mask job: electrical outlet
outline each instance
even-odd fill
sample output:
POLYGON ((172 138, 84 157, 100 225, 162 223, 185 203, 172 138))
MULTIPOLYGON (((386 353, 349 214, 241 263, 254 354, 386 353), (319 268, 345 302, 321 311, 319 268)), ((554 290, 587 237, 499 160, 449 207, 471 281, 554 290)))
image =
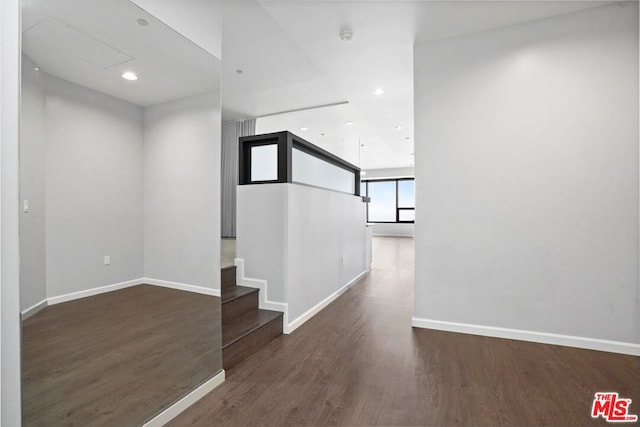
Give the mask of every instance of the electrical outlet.
POLYGON ((111 259, 109 255, 105 255, 107 256, 104 256, 104 265, 107 266, 111 264, 111 259))

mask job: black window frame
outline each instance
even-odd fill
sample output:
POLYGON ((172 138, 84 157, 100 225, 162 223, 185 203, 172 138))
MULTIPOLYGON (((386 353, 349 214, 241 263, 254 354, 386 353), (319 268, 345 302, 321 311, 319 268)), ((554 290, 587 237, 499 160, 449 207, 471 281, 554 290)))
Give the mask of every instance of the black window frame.
POLYGON ((370 198, 369 193, 369 182, 395 182, 395 211, 396 221, 373 221, 369 219, 369 203, 367 203, 366 212, 366 218, 368 223, 393 224, 399 223, 400 224, 411 224, 415 223, 415 220, 409 221, 400 221, 400 211, 415 211, 415 191, 414 194, 414 207, 409 207, 399 206, 399 181, 413 181, 415 186, 415 178, 383 178, 379 179, 364 179, 360 181, 364 185, 364 194, 361 196, 370 198))
POLYGON ((360 168, 309 142, 288 131, 282 131, 273 133, 240 137, 238 147, 239 172, 238 185, 285 183, 294 183, 292 172, 293 149, 299 150, 325 162, 343 169, 353 174, 354 189, 353 193, 338 191, 347 194, 352 194, 360 197, 360 168), (264 145, 277 145, 278 154, 277 161, 277 179, 271 180, 251 180, 251 165, 252 147, 264 145))

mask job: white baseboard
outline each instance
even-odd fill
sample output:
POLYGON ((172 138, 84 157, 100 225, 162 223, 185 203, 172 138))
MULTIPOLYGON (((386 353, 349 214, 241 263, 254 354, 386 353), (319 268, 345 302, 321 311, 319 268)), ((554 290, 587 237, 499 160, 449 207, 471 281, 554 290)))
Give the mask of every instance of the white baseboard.
POLYGON ((287 303, 272 301, 268 299, 268 284, 266 280, 257 279, 245 277, 245 266, 244 259, 237 258, 233 261, 236 266, 236 281, 239 285, 244 286, 257 288, 260 290, 259 295, 259 308, 269 310, 284 312, 283 321, 283 334, 290 334, 345 292, 372 270, 368 269, 364 271, 332 294, 294 320, 289 323, 289 312, 287 303))
POLYGON ((365 270, 346 284, 313 307, 289 323, 285 323, 284 333, 289 334, 297 329, 336 299, 364 277, 371 270, 365 270))
POLYGON ((208 288, 192 285, 150 278, 139 279, 143 282, 141 283, 148 284, 168 288, 185 291, 207 295, 221 297, 221 290, 217 289, 208 288))
POLYGON ((96 295, 126 288, 133 286, 142 284, 142 279, 136 279, 132 280, 104 286, 85 290, 61 295, 47 298, 48 305, 53 305, 78 299, 96 295))
POLYGON ((283 320, 285 329, 288 322, 288 304, 269 300, 268 295, 268 284, 266 280, 257 279, 245 277, 245 266, 244 259, 237 258, 233 261, 236 267, 236 283, 242 286, 250 287, 259 289, 259 309, 278 311, 284 313, 283 320))
POLYGON ((220 372, 179 400, 161 412, 150 420, 143 424, 143 427, 160 427, 166 424, 210 392, 220 385, 225 381, 225 371, 221 370, 220 372))
MULTIPOLYGON (((46 301, 47 305, 52 305, 97 295, 123 289, 134 286, 145 284, 196 293, 213 296, 220 297, 220 290, 185 284, 149 278, 141 278, 133 280, 85 290, 77 292, 50 297, 46 301)), ((31 307, 25 311, 31 310, 31 307)))
POLYGON ((548 333, 513 329, 442 321, 412 317, 412 327, 439 330, 485 336, 518 340, 557 345, 602 351, 640 356, 640 344, 623 342, 548 333))
POLYGON ((49 305, 47 299, 45 299, 29 307, 21 312, 21 320, 25 320, 34 315, 49 305))
POLYGON ((392 234, 394 233, 388 234, 379 234, 373 233, 372 236, 375 237, 391 237, 410 238, 414 238, 414 235, 398 234, 392 234))

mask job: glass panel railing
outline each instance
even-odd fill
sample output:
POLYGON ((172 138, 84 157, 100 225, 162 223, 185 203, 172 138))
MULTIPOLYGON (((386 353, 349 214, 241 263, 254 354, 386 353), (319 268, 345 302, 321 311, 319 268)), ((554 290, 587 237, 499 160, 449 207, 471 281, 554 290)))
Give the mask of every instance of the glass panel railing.
POLYGON ((360 196, 360 169, 344 160, 287 131, 268 134, 241 137, 239 141, 239 185, 244 185, 256 183, 299 183, 360 196))
POLYGON ((354 194, 355 188, 355 177, 354 172, 349 171, 306 153, 306 152, 293 147, 292 166, 292 181, 298 183, 310 185, 329 189, 347 193, 354 194))

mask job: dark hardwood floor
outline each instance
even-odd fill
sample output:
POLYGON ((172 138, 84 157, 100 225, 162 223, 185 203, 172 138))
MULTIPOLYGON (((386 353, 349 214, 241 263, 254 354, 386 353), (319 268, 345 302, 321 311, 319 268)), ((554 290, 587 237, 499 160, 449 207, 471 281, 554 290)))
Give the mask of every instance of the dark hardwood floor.
POLYGON ((227 381, 169 424, 179 426, 384 425, 551 425, 564 426, 606 425, 604 420, 590 418, 590 411, 594 393, 598 391, 617 391, 623 396, 633 399, 631 412, 640 414, 640 358, 603 352, 411 328, 413 272, 413 239, 377 238, 374 243, 374 270, 370 275, 291 335, 278 337, 261 350, 226 372, 227 381))
POLYGON ((48 307, 23 322, 22 338, 23 426, 135 426, 140 425, 214 375, 222 369, 220 298, 148 285, 142 285, 48 307))

